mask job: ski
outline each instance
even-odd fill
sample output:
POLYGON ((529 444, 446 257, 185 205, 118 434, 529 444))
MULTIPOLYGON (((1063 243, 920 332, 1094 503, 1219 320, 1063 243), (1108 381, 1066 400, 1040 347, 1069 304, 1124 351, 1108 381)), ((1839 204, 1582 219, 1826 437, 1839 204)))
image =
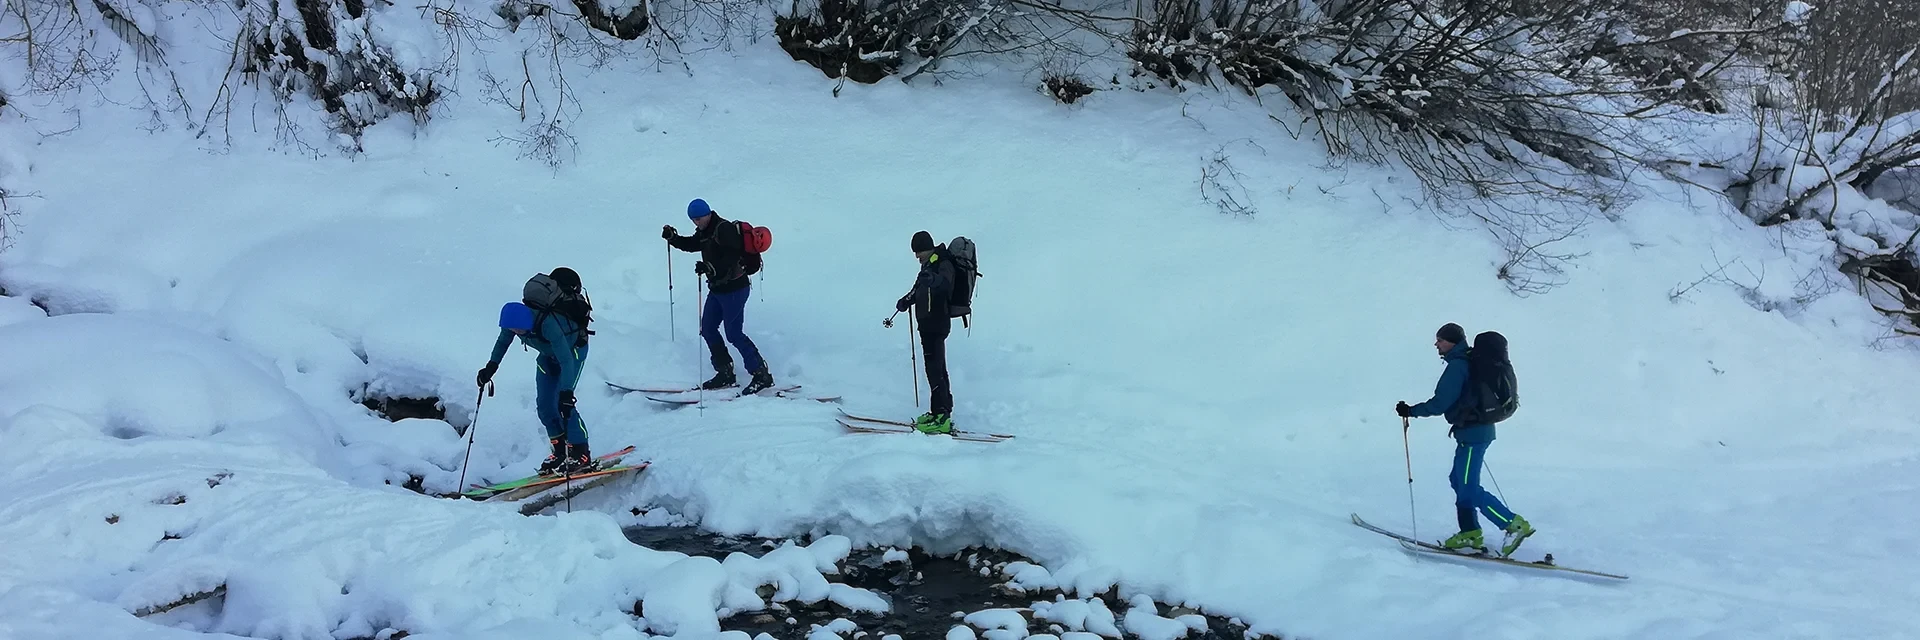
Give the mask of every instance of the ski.
MULTIPOLYGON (((703 401, 698 389, 667 394, 644 394, 647 399, 660 403, 684 406, 698 404, 703 401)), ((841 400, 839 396, 810 397, 795 394, 802 385, 788 385, 763 390, 754 396, 760 397, 799 398, 810 399, 819 402, 834 402, 841 400)), ((747 396, 740 394, 728 394, 712 393, 705 400, 716 402, 734 400, 747 396)))
MULTIPOLYGON (((841 416, 848 419, 862 422, 884 424, 911 428, 915 425, 911 422, 878 418, 851 414, 841 409, 841 416)), ((964 432, 977 435, 988 436, 1005 439, 1010 439, 1015 436, 1008 434, 1000 434, 980 432, 964 432)))
MULTIPOLYGON (((911 423, 852 415, 841 411, 843 418, 836 418, 837 422, 850 431, 865 433, 893 433, 897 434, 920 433, 911 423)), ((984 442, 1001 442, 1015 437, 1011 435, 968 431, 956 429, 947 434, 925 434, 929 435, 943 435, 958 440, 984 442)))
POLYGON ((516 502, 521 515, 532 516, 582 493, 619 479, 617 474, 603 474, 591 478, 583 482, 567 485, 562 490, 542 492, 530 498, 516 502))
POLYGON ((534 482, 484 498, 485 502, 515 502, 528 497, 542 493, 549 489, 569 482, 645 469, 650 465, 650 461, 642 461, 632 465, 618 465, 566 476, 555 476, 542 478, 534 482))
POLYGON ((1396 539, 1403 549, 1411 553, 1437 555, 1463 559, 1484 561, 1511 566, 1548 570, 1561 571, 1614 579, 1627 580, 1628 576, 1561 566, 1553 563, 1552 554, 1546 554, 1543 560, 1535 561, 1524 561, 1494 554, 1468 553, 1453 551, 1442 546, 1415 539, 1368 523, 1356 514, 1350 514, 1352 522, 1356 525, 1374 532, 1396 539))
POLYGON ((877 418, 855 415, 842 410, 840 412, 842 417, 849 419, 858 421, 907 427, 911 428, 913 424, 909 422, 877 418))
POLYGON ((667 388, 635 387, 617 384, 612 382, 606 382, 607 386, 615 390, 626 392, 653 393, 666 394, 675 394, 701 390, 699 386, 683 388, 667 388))
MULTIPOLYGON (((505 491, 525 486, 543 478, 556 476, 542 476, 538 474, 531 476, 509 481, 488 485, 470 483, 468 490, 462 492, 460 496, 467 497, 481 498, 505 491)), ((595 462, 603 465, 608 461, 623 457, 635 450, 635 446, 628 446, 623 449, 596 457, 595 462)))

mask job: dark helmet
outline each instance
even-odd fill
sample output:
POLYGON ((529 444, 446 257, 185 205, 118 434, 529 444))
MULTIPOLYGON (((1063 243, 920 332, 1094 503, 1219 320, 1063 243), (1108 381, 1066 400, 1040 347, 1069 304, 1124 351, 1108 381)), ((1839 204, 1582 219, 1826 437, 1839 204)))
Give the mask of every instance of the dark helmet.
POLYGON ((555 282, 568 291, 577 292, 582 288, 582 282, 579 275, 573 270, 567 267, 558 267, 549 274, 555 282))

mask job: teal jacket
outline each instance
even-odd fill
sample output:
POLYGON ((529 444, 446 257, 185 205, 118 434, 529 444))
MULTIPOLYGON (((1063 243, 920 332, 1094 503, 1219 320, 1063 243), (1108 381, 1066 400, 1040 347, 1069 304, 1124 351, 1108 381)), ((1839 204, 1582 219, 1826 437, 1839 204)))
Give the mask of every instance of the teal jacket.
MULTIPOLYGON (((542 360, 551 360, 557 363, 559 380, 558 391, 573 391, 585 360, 580 350, 575 346, 578 327, 573 321, 558 313, 548 313, 539 323, 537 331, 519 337, 522 343, 540 353, 542 360)), ((490 362, 497 365, 516 336, 512 331, 502 328, 500 332, 490 358, 490 362)))
POLYGON ((1450 432, 1460 444, 1483 444, 1493 441, 1495 437, 1495 428, 1493 424, 1462 424, 1457 405, 1463 399, 1468 378, 1467 345, 1460 343, 1443 356, 1446 366, 1436 386, 1435 393, 1431 399, 1411 407, 1410 414, 1414 417, 1427 417, 1443 415, 1452 427, 1450 432))

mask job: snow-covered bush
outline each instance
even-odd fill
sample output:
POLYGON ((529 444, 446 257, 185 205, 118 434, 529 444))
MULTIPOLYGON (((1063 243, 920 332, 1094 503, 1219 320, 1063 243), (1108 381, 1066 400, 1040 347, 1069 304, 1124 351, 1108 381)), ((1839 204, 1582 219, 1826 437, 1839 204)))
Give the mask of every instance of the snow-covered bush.
POLYGON ((813 65, 831 78, 845 78, 869 85, 893 74, 909 81, 921 74, 936 71, 944 60, 979 54, 1005 54, 1031 49, 1058 49, 1060 33, 1048 33, 1042 25, 1065 26, 1047 21, 1059 8, 1051 3, 1032 3, 1019 0, 808 0, 804 3, 796 0, 785 15, 775 17, 775 32, 782 46, 795 59, 813 65))
POLYGON ((848 78, 857 82, 871 84, 900 71, 908 57, 928 58, 937 55, 936 45, 953 34, 943 21, 927 18, 957 4, 946 0, 879 0, 870 4, 865 0, 818 0, 804 8, 796 2, 790 14, 775 17, 775 32, 783 49, 796 59, 818 68, 830 78, 848 78))
POLYGON ((1560 281, 1561 265, 1574 256, 1547 248, 1579 232, 1595 212, 1613 211, 1632 197, 1625 178, 1637 170, 1645 122, 1685 107, 1719 109, 1704 78, 1755 49, 1757 43, 1791 25, 1779 15, 1699 13, 1691 29, 1651 38, 1641 36, 1636 20, 1647 12, 1626 0, 1573 3, 1499 2, 1433 3, 1414 0, 1361 0, 1332 4, 1302 0, 1201 2, 1197 0, 1159 0, 1128 35, 1128 53, 1138 73, 1178 86, 1224 82, 1254 96, 1278 91, 1335 156, 1375 161, 1393 159, 1413 170, 1435 208, 1462 209, 1482 222, 1509 253, 1497 274, 1517 293, 1540 292, 1560 281), (1690 62, 1711 53, 1720 57, 1706 65, 1690 62))
POLYGON ((321 101, 332 120, 330 128, 357 140, 363 129, 393 114, 406 114, 424 125, 432 105, 443 93, 437 86, 439 75, 414 48, 414 44, 382 31, 388 12, 410 11, 393 5, 357 0, 336 3, 325 0, 238 0, 241 23, 234 43, 240 74, 274 93, 281 105, 291 104, 296 93, 321 101))
POLYGON ((581 19, 590 26, 622 40, 635 40, 648 30, 652 23, 647 3, 637 0, 573 0, 573 4, 580 12, 581 19))
MULTIPOLYGON (((561 69, 581 63, 597 67, 618 56, 617 44, 656 31, 652 4, 633 0, 579 0, 559 6, 525 0, 438 0, 407 4, 361 0, 252 0, 172 2, 161 0, 23 0, 0 4, 0 55, 9 62, 0 75, 0 109, 35 119, 49 114, 26 112, 23 97, 42 96, 70 102, 89 90, 151 114, 150 128, 184 127, 217 144, 229 144, 236 130, 255 127, 271 130, 278 145, 320 153, 328 146, 359 152, 364 130, 396 116, 422 126, 463 75, 479 75, 482 94, 519 111, 528 129, 501 139, 522 142, 522 153, 546 160, 560 156, 571 143, 564 130, 572 94, 561 69), (536 100, 516 99, 522 93, 538 95, 536 100)), ((59 127, 37 127, 44 135, 59 127)), ((5 185, 15 195, 19 185, 5 185)))
POLYGON ((1740 118, 1727 125, 1729 136, 1677 150, 1686 178, 1724 189, 1735 207, 1762 226, 1818 223, 1834 244, 1834 266, 1847 275, 1884 312, 1896 318, 1895 332, 1920 336, 1920 265, 1913 250, 1920 233, 1920 209, 1909 191, 1908 173, 1920 162, 1920 12, 1876 1, 1807 8, 1791 16, 1806 26, 1775 57, 1774 74, 1745 101, 1740 118))

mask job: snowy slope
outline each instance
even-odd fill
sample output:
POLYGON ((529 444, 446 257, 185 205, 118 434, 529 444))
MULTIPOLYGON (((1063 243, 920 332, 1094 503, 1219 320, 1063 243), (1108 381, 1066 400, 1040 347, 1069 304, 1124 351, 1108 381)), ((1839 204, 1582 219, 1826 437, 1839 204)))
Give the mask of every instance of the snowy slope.
MULTIPOLYGON (((102 108, 88 126, 34 147, 32 224, 0 261, 0 287, 57 313, 0 300, 0 479, 17 490, 0 507, 0 626, 23 637, 166 636, 126 612, 224 580, 229 601, 221 618, 172 620, 198 631, 276 638, 370 635, 390 626, 424 637, 696 637, 764 585, 784 579, 825 589, 817 566, 722 566, 626 544, 608 512, 662 504, 723 532, 843 534, 856 544, 996 545, 1034 557, 1063 585, 1194 604, 1294 638, 1899 637, 1920 626, 1908 533, 1916 527, 1915 357, 1904 346, 1877 342, 1883 321, 1845 288, 1787 314, 1759 312, 1734 288, 1713 282, 1670 296, 1734 257, 1733 277, 1781 299, 1829 263, 1825 235, 1756 228, 1703 193, 1667 186, 1581 239, 1571 283, 1546 295, 1516 299, 1491 275, 1499 249, 1410 204, 1408 180, 1385 168, 1326 169, 1316 147, 1270 126, 1264 108, 1234 96, 1109 90, 1067 109, 1009 77, 840 88, 766 43, 696 58, 697 72, 578 76, 580 157, 554 173, 489 140, 521 126, 510 113, 469 100, 420 130, 401 119, 368 130, 364 157, 315 159, 242 145, 218 155, 178 132, 139 133, 139 117, 102 108), (914 274, 907 238, 917 229, 978 240, 984 265, 974 327, 949 341, 959 421, 1019 438, 994 445, 840 432, 831 405, 760 399, 682 410, 603 391, 601 383, 688 383, 706 377, 689 255, 675 254, 672 300, 659 233, 694 196, 776 233, 747 325, 780 379, 844 397, 853 413, 913 415, 906 330, 879 326, 914 274), (574 514, 526 519, 500 507, 425 498, 397 487, 414 474, 433 492, 453 489, 466 443, 439 421, 385 422, 348 395, 441 396, 460 427, 473 415, 471 378, 492 345, 494 314, 529 275, 561 264, 581 271, 600 318, 579 401, 599 451, 634 443, 654 464, 643 476, 574 500, 574 514), (1425 400, 1441 367, 1430 348, 1434 327, 1449 321, 1510 337, 1525 401, 1489 454, 1510 504, 1541 528, 1522 553, 1633 576, 1617 585, 1417 559, 1347 522, 1348 511, 1406 530, 1404 461, 1392 402, 1425 400), (1223 216, 1198 198, 1199 164, 1224 144, 1261 210, 1252 219, 1223 216), (297 571, 261 571, 261 559, 282 559, 297 571)), ((479 416, 470 474, 499 480, 531 472, 543 448, 532 409, 531 356, 514 348, 479 416)), ((1411 433, 1421 536, 1443 538, 1452 524, 1445 427, 1425 419, 1411 433)))

